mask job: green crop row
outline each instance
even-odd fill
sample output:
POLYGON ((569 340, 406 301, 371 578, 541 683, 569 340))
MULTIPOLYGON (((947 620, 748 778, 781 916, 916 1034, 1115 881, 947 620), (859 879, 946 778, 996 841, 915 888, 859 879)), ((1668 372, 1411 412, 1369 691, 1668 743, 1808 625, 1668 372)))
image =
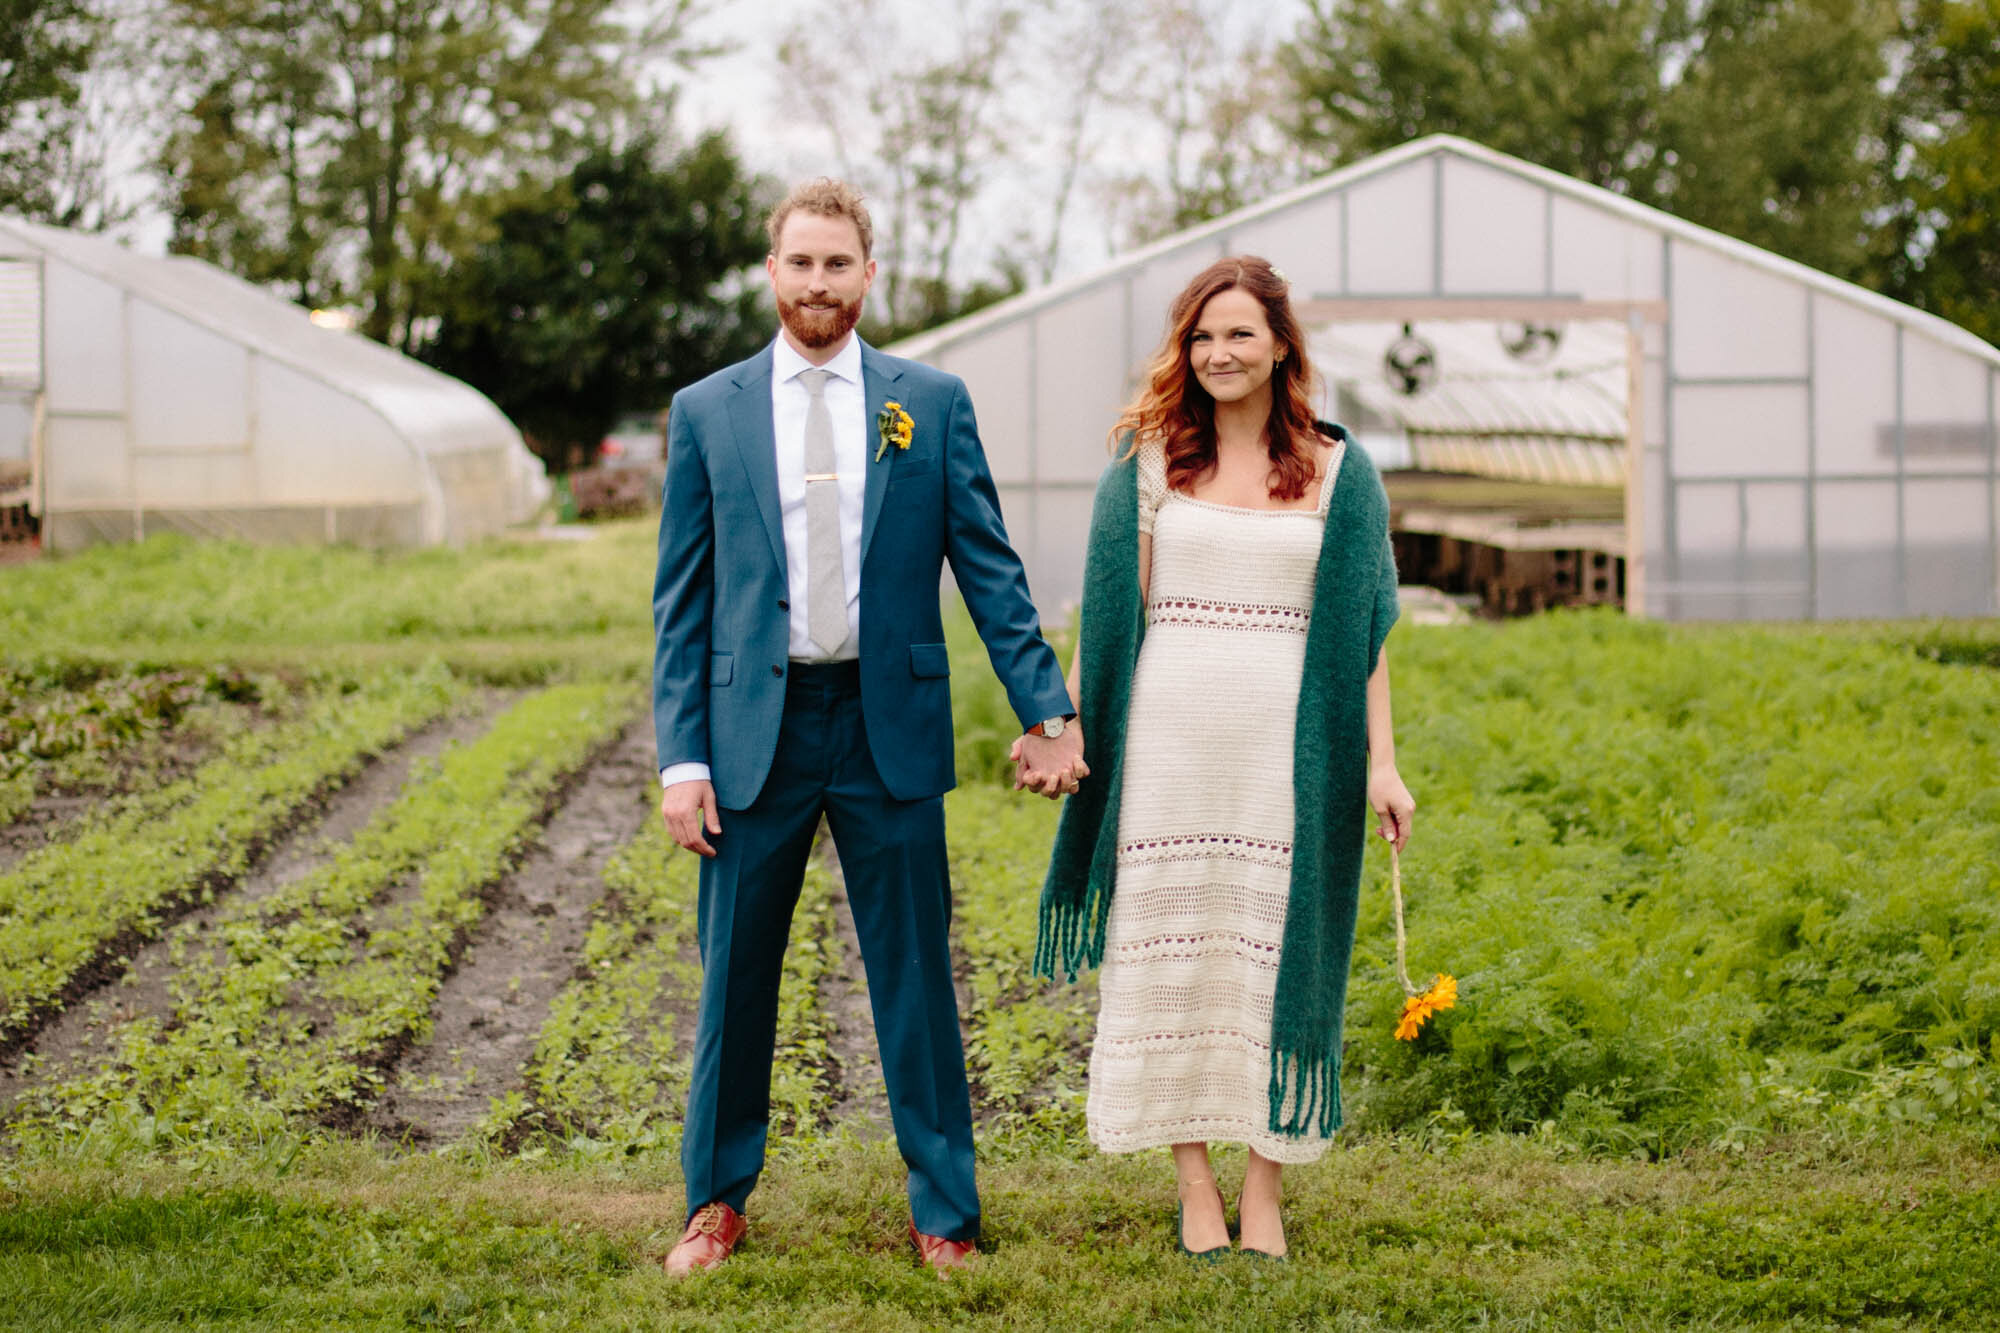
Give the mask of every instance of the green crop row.
POLYGON ((816 851, 807 866, 782 970, 771 1093, 773 1134, 791 1134, 818 1129, 826 1123, 835 1091, 831 1074, 831 1024, 821 1000, 821 988, 830 980, 840 954, 832 895, 832 877, 816 851))
POLYGON ((1087 1070, 1083 1053, 1095 1018, 1094 996, 1090 987, 1053 987, 1031 976, 1039 896, 1058 812, 1055 804, 996 784, 960 787, 945 798, 954 894, 954 936, 970 993, 966 1023, 968 1071, 976 1086, 975 1103, 983 1112, 997 1112, 1002 1122, 1056 1128, 1078 1128, 1087 1070))
POLYGON ((651 1148, 678 1141, 678 1094, 685 1089, 690 1052, 676 1050, 675 1015, 695 1005, 701 972, 694 960, 698 858, 678 848, 653 821, 605 867, 604 891, 583 945, 576 978, 555 998, 525 1069, 526 1090, 499 1097, 479 1138, 504 1143, 547 1134, 584 1153, 651 1148))
POLYGON ((171 1020, 139 1019, 127 1024, 110 1067, 47 1091, 29 1125, 68 1133, 94 1126, 139 1125, 151 1139, 229 1138, 274 1132, 293 1116, 338 1117, 371 1096, 381 1081, 380 1065, 403 1043, 424 1039, 437 986, 485 906, 485 896, 529 841, 560 783, 628 719, 631 701, 627 686, 601 685, 554 687, 517 702, 480 738, 412 777, 403 794, 322 866, 258 902, 234 904, 207 931, 178 934, 171 1020))
POLYGON ((1347 1081, 1351 1122, 1409 1128, 1443 1116, 1484 1128, 1556 1127, 1605 1149, 1662 1152, 1691 1142, 1730 1146, 1772 1131, 1846 1132, 1954 1122, 2000 1138, 2000 679, 1990 669, 1931 665, 1901 647, 1842 634, 1662 627, 1610 616, 1558 615, 1501 627, 1400 631, 1391 647, 1402 772, 1417 797, 1416 838, 1404 859, 1413 973, 1454 972, 1461 1000, 1409 1044, 1391 1038, 1401 994, 1393 979, 1386 856, 1371 851, 1349 1000, 1347 1081))
POLYGON ((320 695, 293 724, 239 734, 191 777, 139 799, 123 812, 25 860, 0 878, 0 1037, 20 1032, 55 1004, 75 977, 119 941, 150 938, 174 906, 206 897, 241 876, 261 846, 320 792, 350 776, 370 754, 442 712, 458 697, 458 689, 441 670, 386 676, 352 692, 320 695))

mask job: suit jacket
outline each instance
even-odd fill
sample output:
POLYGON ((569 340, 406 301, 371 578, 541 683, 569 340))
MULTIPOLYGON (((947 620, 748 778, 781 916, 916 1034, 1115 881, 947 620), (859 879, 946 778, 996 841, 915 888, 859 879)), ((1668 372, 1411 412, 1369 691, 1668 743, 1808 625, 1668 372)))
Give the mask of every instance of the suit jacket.
MULTIPOLYGON (((888 791, 902 801, 938 796, 955 785, 947 650, 939 608, 942 567, 946 559, 1022 726, 1071 710, 1059 663, 1044 639, 1019 560, 1008 543, 967 391, 959 378, 916 362, 890 357, 863 344, 862 359, 868 442, 858 615, 862 707, 870 752, 888 791), (915 422, 911 444, 876 460, 878 414, 889 400, 899 403, 915 422)), ((769 348, 676 394, 669 415, 668 458, 653 605, 656 640, 653 698, 659 764, 707 762, 722 807, 741 810, 754 802, 771 768, 784 704, 789 636, 787 561, 779 505, 771 398, 772 352, 769 348)))

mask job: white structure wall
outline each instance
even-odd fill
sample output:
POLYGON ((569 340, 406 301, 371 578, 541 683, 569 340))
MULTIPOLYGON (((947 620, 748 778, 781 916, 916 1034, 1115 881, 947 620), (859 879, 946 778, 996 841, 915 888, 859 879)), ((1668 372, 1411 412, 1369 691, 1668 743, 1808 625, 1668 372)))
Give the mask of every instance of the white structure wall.
POLYGON ((0 346, 12 331, 31 330, 37 355, 0 365, 0 468, 18 428, 9 405, 27 414, 26 440, 12 447, 32 455, 31 504, 41 520, 44 545, 54 551, 166 529, 251 539, 420 544, 480 537, 531 515, 548 493, 541 467, 499 409, 472 388, 362 337, 320 328, 299 308, 194 259, 140 256, 102 238, 0 218, 0 346))
POLYGON ((1038 599, 1050 613, 1078 595, 1092 487, 1107 458, 1106 434, 1161 335, 1169 300, 1206 264, 1227 254, 1258 253, 1285 271, 1308 326, 1471 318, 1617 319, 1632 332, 1634 407, 1626 472, 1628 563, 1643 574, 1640 610, 1664 618, 1811 618, 2000 613, 2000 471, 1996 471, 1995 403, 2000 394, 2000 350, 1935 317, 1613 194, 1451 136, 1415 141, 1119 259, 1094 273, 1018 297, 892 348, 962 375, 971 389, 1010 526, 1038 599))

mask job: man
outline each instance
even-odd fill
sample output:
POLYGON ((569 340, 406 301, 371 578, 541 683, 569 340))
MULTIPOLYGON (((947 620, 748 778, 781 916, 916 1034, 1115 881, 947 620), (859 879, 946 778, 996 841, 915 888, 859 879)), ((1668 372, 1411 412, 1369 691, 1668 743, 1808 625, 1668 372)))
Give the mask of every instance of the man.
POLYGON ((763 1165, 781 962, 813 835, 823 813, 836 843, 861 946, 897 1142, 909 1170, 910 1235, 924 1261, 943 1274, 970 1257, 979 1231, 970 1111, 947 938, 950 903, 941 795, 955 784, 946 647, 938 599, 946 559, 1026 733, 1019 744, 1024 784, 1053 798, 1088 774, 1067 691, 1005 533, 965 387, 955 376, 876 352, 853 334, 875 271, 869 214, 851 186, 822 179, 796 188, 770 217, 767 268, 783 327, 772 347, 679 393, 672 404, 656 586, 654 708, 666 827, 679 844, 702 855, 698 931, 704 971, 682 1153, 690 1221, 663 1265, 675 1277, 722 1262, 743 1234, 742 1210, 763 1165))

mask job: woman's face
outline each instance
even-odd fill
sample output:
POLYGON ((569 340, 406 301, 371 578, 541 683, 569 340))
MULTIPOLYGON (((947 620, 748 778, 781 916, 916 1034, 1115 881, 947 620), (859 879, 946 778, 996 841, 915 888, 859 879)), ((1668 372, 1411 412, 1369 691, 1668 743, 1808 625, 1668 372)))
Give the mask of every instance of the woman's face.
POLYGON ((1199 384, 1219 403, 1234 403, 1267 390, 1281 349, 1267 321, 1262 303, 1241 288, 1230 288, 1213 295, 1203 307, 1192 330, 1188 353, 1191 368, 1199 384))

